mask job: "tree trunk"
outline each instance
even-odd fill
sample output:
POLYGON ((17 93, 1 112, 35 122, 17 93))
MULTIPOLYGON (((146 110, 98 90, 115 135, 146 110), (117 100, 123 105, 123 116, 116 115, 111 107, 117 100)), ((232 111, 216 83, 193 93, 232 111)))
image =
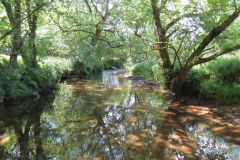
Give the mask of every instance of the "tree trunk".
POLYGON ((161 20, 160 19, 160 11, 157 5, 157 1, 156 0, 152 0, 151 3, 153 17, 154 23, 154 31, 155 33, 156 41, 153 46, 155 51, 158 58, 159 65, 165 69, 172 69, 172 66, 168 51, 168 40, 166 36, 166 31, 162 24, 161 20))
MULTIPOLYGON (((29 46, 30 54, 28 55, 23 55, 23 59, 25 63, 33 67, 36 67, 38 65, 37 62, 37 56, 36 39, 37 22, 38 20, 38 12, 34 12, 36 13, 34 14, 31 13, 33 12, 31 8, 33 8, 33 4, 32 4, 31 0, 26 0, 27 15, 28 19, 29 33, 29 46)), ((35 5, 36 8, 39 8, 41 4, 38 2, 36 2, 35 5)))
POLYGON ((12 45, 10 55, 9 63, 15 68, 17 68, 18 64, 17 63, 17 57, 21 52, 21 48, 22 50, 23 43, 21 35, 22 34, 21 25, 21 21, 22 17, 21 12, 21 1, 17 0, 15 0, 13 6, 9 1, 5 0, 1 0, 1 2, 5 8, 10 24, 12 28, 15 28, 13 32, 12 39, 12 45))
POLYGON ((9 61, 10 65, 14 68, 17 68, 18 66, 17 59, 18 55, 10 54, 10 57, 9 61))
POLYGON ((21 24, 18 24, 13 34, 15 35, 13 35, 12 44, 12 52, 10 54, 10 61, 9 59, 11 66, 14 66, 12 67, 17 68, 18 64, 17 61, 17 57, 20 53, 21 54, 23 43, 23 41, 21 35, 22 31, 21 33, 21 24))
POLYGON ((174 94, 175 93, 176 96, 181 96, 182 94, 182 86, 188 75, 192 67, 193 66, 188 66, 190 67, 183 68, 173 79, 171 85, 171 90, 174 94))

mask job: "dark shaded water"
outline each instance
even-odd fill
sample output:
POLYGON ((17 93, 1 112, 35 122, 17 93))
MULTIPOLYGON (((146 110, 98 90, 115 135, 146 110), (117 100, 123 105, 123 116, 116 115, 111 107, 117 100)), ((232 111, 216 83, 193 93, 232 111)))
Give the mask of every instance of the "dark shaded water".
POLYGON ((60 89, 54 93, 33 98, 23 98, 12 101, 5 101, 0 107, 0 159, 7 160, 25 159, 76 160, 85 160, 89 159, 98 160, 151 160, 174 159, 178 160, 185 159, 231 159, 235 160, 240 159, 240 128, 238 124, 230 120, 223 115, 211 109, 196 106, 175 104, 171 107, 166 103, 161 95, 148 88, 131 86, 131 82, 126 79, 119 78, 106 71, 102 75, 97 75, 83 79, 71 79, 61 85, 60 89))

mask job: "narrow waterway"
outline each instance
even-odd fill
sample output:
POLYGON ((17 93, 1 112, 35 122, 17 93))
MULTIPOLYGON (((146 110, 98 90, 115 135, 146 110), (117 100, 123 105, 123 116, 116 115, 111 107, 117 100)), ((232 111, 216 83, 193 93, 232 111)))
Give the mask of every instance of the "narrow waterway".
POLYGON ((199 159, 204 159, 223 160, 227 159, 236 160, 240 159, 240 126, 235 122, 216 110, 205 107, 191 105, 175 104, 170 105, 166 103, 162 95, 149 88, 143 87, 132 86, 130 81, 125 78, 120 78, 111 71, 104 71, 103 73, 81 79, 75 78, 70 79, 60 85, 59 89, 53 93, 36 97, 20 98, 13 100, 5 101, 0 106, 0 160, 15 160, 19 159, 26 160, 86 160, 90 159, 97 160, 157 160, 172 159, 176 160, 199 159))

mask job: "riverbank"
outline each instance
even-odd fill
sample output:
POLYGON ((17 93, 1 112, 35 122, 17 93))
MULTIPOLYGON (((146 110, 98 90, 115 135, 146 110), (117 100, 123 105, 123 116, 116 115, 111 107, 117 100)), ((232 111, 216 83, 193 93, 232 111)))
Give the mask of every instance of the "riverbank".
POLYGON ((123 77, 128 79, 132 81, 132 85, 135 86, 145 86, 151 88, 156 91, 161 93, 169 97, 174 97, 174 93, 173 93, 169 90, 168 89, 160 88, 160 86, 159 82, 152 80, 146 80, 138 76, 133 76, 132 74, 126 73, 122 73, 118 75, 121 77, 123 77))
POLYGON ((156 81, 150 80, 146 80, 140 77, 131 75, 131 74, 124 72, 126 73, 120 73, 119 76, 131 80, 133 86, 142 86, 151 88, 151 89, 164 95, 168 101, 167 103, 170 105, 170 110, 177 111, 179 112, 179 109, 184 108, 181 112, 184 116, 189 114, 189 110, 192 110, 192 108, 195 108, 197 112, 205 112, 205 110, 208 110, 208 112, 216 112, 216 111, 220 114, 225 115, 225 116, 228 120, 232 119, 235 122, 240 124, 240 104, 230 104, 218 103, 212 100, 203 99, 199 99, 195 97, 189 97, 184 96, 180 97, 175 97, 174 93, 173 93, 169 90, 168 89, 160 88, 160 84, 156 81), (182 106, 178 108, 177 110, 177 106, 182 106))

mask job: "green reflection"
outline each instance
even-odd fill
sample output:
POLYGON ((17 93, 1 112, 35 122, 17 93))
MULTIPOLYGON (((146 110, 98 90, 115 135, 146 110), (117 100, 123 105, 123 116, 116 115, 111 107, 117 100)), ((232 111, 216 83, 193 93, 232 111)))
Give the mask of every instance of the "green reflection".
POLYGON ((22 160, 33 159, 46 159, 43 148, 42 139, 40 135, 42 130, 41 123, 41 115, 44 110, 50 110, 52 106, 52 102, 54 101, 54 95, 50 93, 50 95, 39 97, 20 98, 16 100, 4 102, 1 107, 0 122, 0 128, 1 132, 0 134, 1 142, 0 155, 1 159, 18 159, 22 160))

